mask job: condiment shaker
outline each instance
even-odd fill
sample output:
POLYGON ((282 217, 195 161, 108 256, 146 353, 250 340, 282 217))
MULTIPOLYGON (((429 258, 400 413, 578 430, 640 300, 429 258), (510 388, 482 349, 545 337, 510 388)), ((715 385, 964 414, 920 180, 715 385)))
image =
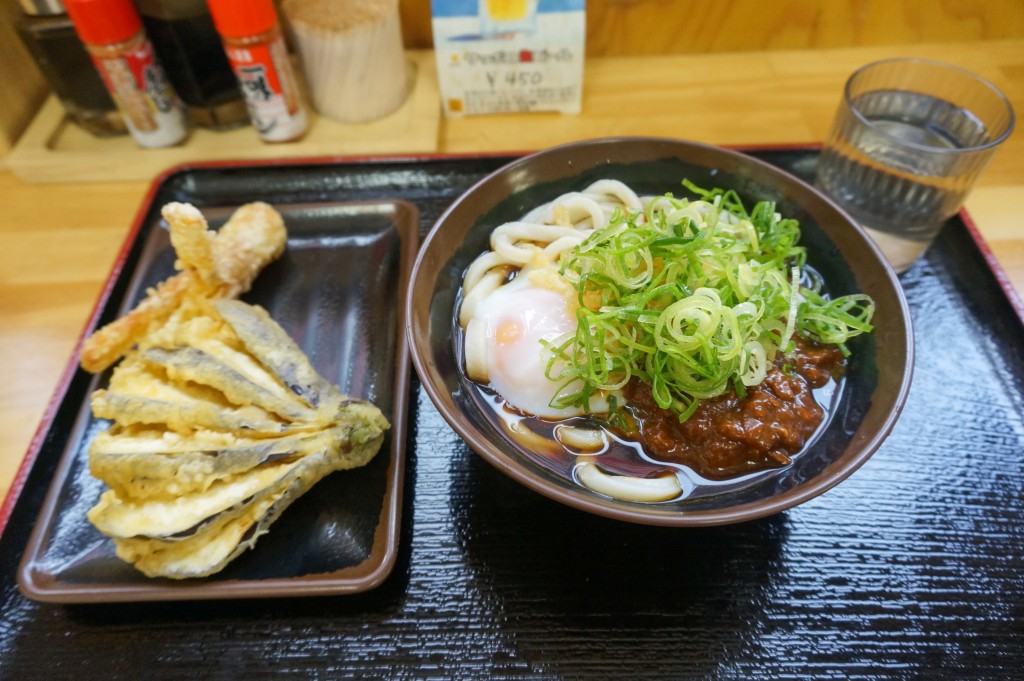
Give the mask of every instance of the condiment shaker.
POLYGON ((250 118, 261 139, 266 142, 284 142, 300 138, 307 130, 308 121, 272 0, 208 0, 208 5, 248 106, 250 118))
POLYGON ((130 0, 66 0, 66 7, 79 35, 114 99, 130 132, 140 147, 163 147, 177 144, 186 138, 187 130, 184 108, 170 84, 143 29, 141 20, 130 0))
POLYGON ((15 19, 15 26, 20 38, 34 59, 53 93, 61 104, 70 120, 89 133, 101 137, 118 135, 127 133, 125 125, 109 92, 77 35, 61 0, 21 0, 23 14, 15 19))

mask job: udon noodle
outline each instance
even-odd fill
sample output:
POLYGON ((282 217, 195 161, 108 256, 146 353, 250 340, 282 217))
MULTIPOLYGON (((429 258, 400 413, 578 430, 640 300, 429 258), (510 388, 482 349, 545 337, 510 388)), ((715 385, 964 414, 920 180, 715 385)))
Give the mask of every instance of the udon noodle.
POLYGON ((617 209, 636 211, 643 210, 645 203, 634 191, 620 181, 607 179, 597 181, 582 191, 563 195, 549 204, 536 208, 519 221, 503 224, 492 231, 490 242, 491 250, 478 257, 467 270, 463 283, 463 298, 459 319, 461 325, 465 328, 479 301, 503 283, 509 274, 509 268, 519 269, 540 257, 549 262, 555 262, 563 252, 577 246, 596 229, 604 227, 617 209))
MULTIPOLYGON (((608 442, 565 421, 591 418, 609 434, 637 438, 655 461, 695 466, 702 474, 725 477, 788 463, 815 427, 810 389, 828 381, 847 352, 846 339, 869 330, 873 303, 860 294, 831 299, 821 291, 820 280, 805 265, 798 224, 777 214, 773 203, 761 202, 748 214, 734 192, 705 191, 683 182, 699 198, 690 200, 667 196, 642 196, 621 181, 603 178, 580 191, 568 193, 492 230, 488 250, 473 261, 465 273, 458 322, 463 331, 466 374, 496 392, 515 413, 562 422, 550 435, 572 450, 571 442, 608 442), (813 415, 794 427, 800 437, 764 442, 765 451, 741 464, 704 461, 716 447, 742 459, 750 437, 731 436, 726 445, 702 437, 695 424, 711 423, 706 430, 736 431, 734 420, 752 417, 743 410, 789 410, 788 402, 813 415), (788 383, 795 372, 806 384, 788 383), (672 438, 688 440, 677 448, 672 438), (692 423, 685 434, 678 424, 692 423)), ((588 452, 572 474, 581 483, 620 498, 635 476, 609 475, 588 452)), ((651 502, 650 482, 636 484, 635 498, 651 502)), ((785 413, 771 426, 775 432, 790 428, 785 413)))

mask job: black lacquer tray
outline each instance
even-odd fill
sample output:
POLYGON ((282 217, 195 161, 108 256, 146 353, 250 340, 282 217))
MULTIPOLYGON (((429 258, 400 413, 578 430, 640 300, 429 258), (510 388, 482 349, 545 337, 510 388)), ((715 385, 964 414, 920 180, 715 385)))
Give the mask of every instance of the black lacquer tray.
MULTIPOLYGON (((55 606, 29 600, 16 589, 15 572, 88 384, 88 377, 73 373, 36 441, 34 463, 17 484, 0 544, 0 679, 281 678, 646 678, 852 678, 1024 679, 1024 324, 984 244, 964 216, 950 220, 927 255, 901 277, 913 317, 917 348, 913 387, 896 429, 870 461, 837 488, 804 505, 756 522, 709 529, 658 528, 620 523, 565 507, 518 486, 472 452, 442 420, 414 378, 411 386, 401 533, 396 564, 389 578, 374 590, 344 596, 55 606)), ((260 199, 296 202, 405 200, 418 207, 422 235, 450 201, 509 156, 206 166, 184 169, 163 179, 148 201, 189 200, 201 205, 260 199)), ((750 151, 807 179, 814 175, 815 149, 797 148, 750 151)), ((121 274, 113 283, 112 300, 124 294, 121 274)))

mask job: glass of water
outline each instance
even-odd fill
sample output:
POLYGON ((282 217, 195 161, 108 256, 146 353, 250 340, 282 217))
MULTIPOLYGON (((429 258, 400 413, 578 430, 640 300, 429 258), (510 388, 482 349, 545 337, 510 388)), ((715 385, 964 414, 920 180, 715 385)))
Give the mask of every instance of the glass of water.
POLYGON ((817 184, 867 230, 897 272, 904 272, 930 244, 946 220, 958 211, 973 183, 1014 126, 1015 115, 1008 98, 988 81, 961 68, 933 61, 918 59, 890 59, 869 64, 856 71, 847 81, 843 98, 818 162, 817 184))

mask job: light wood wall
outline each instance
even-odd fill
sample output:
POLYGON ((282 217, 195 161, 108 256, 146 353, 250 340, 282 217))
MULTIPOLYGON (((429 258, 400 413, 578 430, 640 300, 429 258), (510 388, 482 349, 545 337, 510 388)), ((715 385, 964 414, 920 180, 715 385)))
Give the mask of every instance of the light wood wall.
MULTIPOLYGON (((614 56, 789 49, 954 42, 1024 37, 1024 0, 587 0, 587 55, 592 56, 614 56)), ((401 0, 403 30, 409 47, 431 48, 430 9, 428 0, 401 0)))
MULTIPOLYGON (((1024 37, 1024 0, 587 0, 587 55, 612 56, 716 52, 952 42, 1024 37)), ((19 11, 14 0, 4 0, 0 9, 0 102, 0 160, 27 125, 47 92, 44 81, 14 31, 13 23, 19 11)), ((404 38, 409 48, 432 48, 429 0, 400 0, 404 38)))

